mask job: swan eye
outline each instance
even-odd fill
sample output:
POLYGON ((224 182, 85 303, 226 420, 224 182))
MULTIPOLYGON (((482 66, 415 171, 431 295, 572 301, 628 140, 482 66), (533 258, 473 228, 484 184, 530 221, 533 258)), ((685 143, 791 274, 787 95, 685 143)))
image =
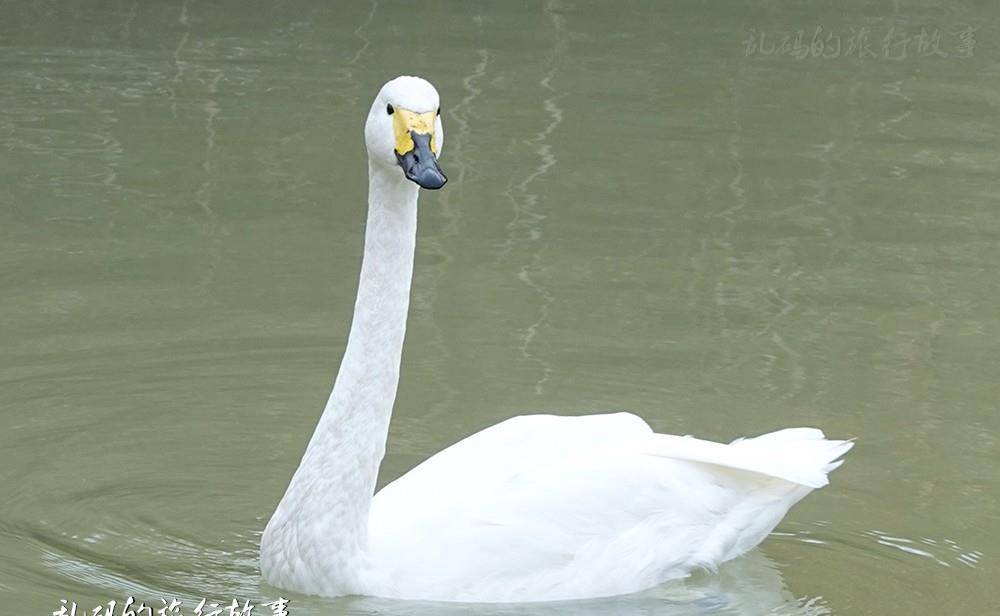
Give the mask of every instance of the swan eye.
POLYGON ((440 106, 437 110, 436 115, 439 116, 441 115, 441 110, 440 106))
POLYGON ((386 111, 388 115, 392 115, 394 112, 394 107, 390 104, 388 104, 386 110, 386 111))

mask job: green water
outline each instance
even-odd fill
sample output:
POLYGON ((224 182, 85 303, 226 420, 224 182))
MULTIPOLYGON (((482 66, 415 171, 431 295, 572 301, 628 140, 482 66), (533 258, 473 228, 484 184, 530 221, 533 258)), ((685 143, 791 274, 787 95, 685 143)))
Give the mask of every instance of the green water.
POLYGON ((83 610, 131 595, 158 608, 175 596, 189 615, 200 598, 226 605, 236 596, 259 604, 286 595, 292 614, 985 614, 1000 604, 1000 443, 1000 263, 998 6, 983 2, 751 2, 577 3, 124 1, 116 2, 5 2, 0 5, 0 585, 5 612, 51 615, 65 598, 83 610), (859 442, 831 484, 796 507, 762 547, 719 572, 629 597, 552 606, 464 607, 291 595, 261 583, 256 565, 258 536, 294 469, 328 393, 345 342, 361 253, 366 187, 362 123, 380 83, 402 72, 424 75, 441 91, 447 140, 442 163, 451 180, 443 192, 423 194, 413 296, 402 378, 381 482, 472 432, 518 413, 632 409, 661 431, 725 440, 791 425, 812 425, 859 442))

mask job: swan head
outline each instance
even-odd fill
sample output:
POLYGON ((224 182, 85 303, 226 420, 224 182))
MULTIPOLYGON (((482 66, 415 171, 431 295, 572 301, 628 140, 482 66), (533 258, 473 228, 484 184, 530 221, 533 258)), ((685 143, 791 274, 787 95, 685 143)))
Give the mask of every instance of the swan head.
POLYGON ((436 89, 427 81, 419 77, 402 76, 389 81, 381 88, 372 105, 366 122, 365 133, 367 150, 370 162, 394 173, 401 173, 403 177, 426 189, 439 189, 448 181, 438 164, 444 137, 440 113, 440 100, 436 89))

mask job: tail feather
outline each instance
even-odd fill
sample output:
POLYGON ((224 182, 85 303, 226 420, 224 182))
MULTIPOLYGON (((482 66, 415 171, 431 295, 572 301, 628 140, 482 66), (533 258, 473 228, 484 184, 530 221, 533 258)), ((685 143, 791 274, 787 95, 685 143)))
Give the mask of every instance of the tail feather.
POLYGON ((749 471, 778 478, 812 488, 818 488, 828 484, 827 474, 842 464, 840 457, 853 447, 853 440, 827 440, 821 430, 813 428, 789 428, 748 439, 739 439, 728 445, 698 439, 688 436, 684 437, 656 434, 652 455, 692 461, 749 471))

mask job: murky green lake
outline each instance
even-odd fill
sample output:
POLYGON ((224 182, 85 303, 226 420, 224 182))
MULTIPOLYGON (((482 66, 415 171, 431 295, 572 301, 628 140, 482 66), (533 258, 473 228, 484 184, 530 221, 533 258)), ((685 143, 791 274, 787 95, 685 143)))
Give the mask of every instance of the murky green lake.
POLYGON ((972 1, 583 3, 122 1, 112 2, 0 2, 0 587, 5 613, 52 614, 64 599, 84 610, 132 595, 157 608, 176 597, 190 615, 201 598, 226 606, 236 597, 260 604, 288 596, 290 614, 986 614, 1000 605, 1000 310, 999 7, 972 1), (661 431, 725 440, 791 425, 812 425, 859 443, 831 484, 796 507, 762 547, 720 571, 629 597, 547 606, 451 606, 291 595, 261 583, 256 564, 259 535, 298 461, 326 398, 345 342, 358 275, 367 187, 361 124, 381 83, 402 72, 424 75, 441 91, 447 141, 442 163, 451 180, 446 190, 422 196, 417 261, 402 379, 381 482, 472 432, 518 413, 632 409, 661 431))

